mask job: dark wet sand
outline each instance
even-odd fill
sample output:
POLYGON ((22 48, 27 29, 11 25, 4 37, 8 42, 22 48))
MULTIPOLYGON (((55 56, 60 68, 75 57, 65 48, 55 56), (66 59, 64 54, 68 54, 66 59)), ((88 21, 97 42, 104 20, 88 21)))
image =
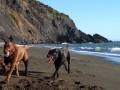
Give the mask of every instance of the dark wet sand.
MULTIPOLYGON (((28 52, 29 58, 29 66, 28 75, 27 77, 23 75, 24 71, 24 66, 23 62, 20 62, 19 69, 20 76, 19 78, 15 78, 15 74, 14 71, 8 84, 0 84, 0 90, 120 90, 120 65, 114 64, 114 63, 103 59, 103 58, 92 56, 87 55, 83 55, 71 53, 71 72, 69 75, 65 70, 63 66, 62 66, 59 71, 60 78, 54 80, 49 78, 53 73, 55 69, 54 68, 53 62, 49 63, 48 64, 46 56, 49 49, 41 48, 31 48, 26 52, 28 52)), ((6 72, 2 70, 1 65, 0 68, 0 82, 4 80, 7 74, 6 72)), ((4 60, 3 59, 3 49, 1 46, 0 51, 0 61, 4 60)))

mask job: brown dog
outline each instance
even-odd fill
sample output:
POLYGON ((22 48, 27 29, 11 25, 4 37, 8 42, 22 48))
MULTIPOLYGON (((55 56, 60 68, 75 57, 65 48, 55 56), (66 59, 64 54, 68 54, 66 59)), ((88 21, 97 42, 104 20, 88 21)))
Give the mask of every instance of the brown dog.
POLYGON ((5 83, 9 82, 11 75, 15 67, 16 71, 16 77, 18 78, 19 77, 18 66, 20 61, 23 60, 23 61, 25 65, 25 75, 27 75, 27 71, 28 67, 27 69, 28 65, 28 55, 26 51, 26 50, 30 48, 28 47, 24 48, 16 45, 12 42, 11 41, 7 41, 6 43, 5 41, 4 48, 4 61, 1 62, 3 63, 1 63, 3 67, 6 71, 8 70, 7 65, 9 62, 11 64, 10 69, 6 78, 4 81, 4 83, 5 83))

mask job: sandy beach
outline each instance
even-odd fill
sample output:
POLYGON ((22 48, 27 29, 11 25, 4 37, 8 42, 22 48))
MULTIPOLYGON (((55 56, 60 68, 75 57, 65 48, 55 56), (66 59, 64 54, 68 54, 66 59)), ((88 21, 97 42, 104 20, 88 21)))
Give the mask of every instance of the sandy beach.
MULTIPOLYGON (((49 49, 41 48, 32 48, 32 47, 26 52, 28 52, 29 58, 28 75, 27 77, 23 75, 24 71, 24 65, 22 61, 20 62, 19 69, 20 76, 19 78, 15 78, 15 74, 14 71, 8 84, 4 84, 0 83, 0 90, 120 90, 120 65, 115 64, 112 62, 105 60, 104 59, 99 57, 86 55, 76 54, 71 52, 71 71, 69 75, 65 70, 63 65, 59 71, 59 75, 61 76, 57 79, 51 79, 49 78, 53 73, 55 69, 54 68, 53 62, 49 63, 48 62, 46 56, 49 49)), ((0 82, 1 82, 6 78, 7 72, 6 72, 0 67, 0 82)), ((3 59, 3 47, 0 47, 0 63, 3 59)))

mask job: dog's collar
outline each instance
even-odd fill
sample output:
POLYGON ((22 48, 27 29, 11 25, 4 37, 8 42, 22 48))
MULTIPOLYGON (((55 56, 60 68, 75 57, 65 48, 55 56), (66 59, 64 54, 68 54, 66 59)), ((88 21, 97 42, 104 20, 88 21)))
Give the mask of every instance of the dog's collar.
POLYGON ((58 57, 58 51, 56 51, 56 56, 54 60, 53 59, 54 63, 57 59, 58 57))
POLYGON ((55 60, 54 58, 53 62, 54 62, 58 59, 59 49, 56 49, 55 53, 56 52, 55 60))
POLYGON ((15 47, 10 53, 9 57, 10 56, 15 52, 15 47))
POLYGON ((58 57, 59 49, 56 49, 56 60, 58 57))

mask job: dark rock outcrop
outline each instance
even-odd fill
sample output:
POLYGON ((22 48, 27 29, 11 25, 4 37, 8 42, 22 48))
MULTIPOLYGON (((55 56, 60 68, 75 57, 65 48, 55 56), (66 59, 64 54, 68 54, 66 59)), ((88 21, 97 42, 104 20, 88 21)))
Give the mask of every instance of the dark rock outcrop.
POLYGON ((94 40, 94 43, 103 43, 106 42, 104 43, 108 42, 108 39, 98 34, 94 34, 93 36, 94 40))
POLYGON ((86 43, 91 42, 98 43, 105 42, 109 42, 109 40, 97 34, 93 35, 88 35, 83 32, 82 31, 77 29, 74 22, 69 17, 69 16, 62 13, 60 13, 52 8, 39 2, 35 0, 0 0, 0 41, 6 40, 7 38, 11 36, 16 43, 27 41, 29 43, 34 40, 40 41, 48 43, 59 43, 63 42, 74 43, 86 43))

